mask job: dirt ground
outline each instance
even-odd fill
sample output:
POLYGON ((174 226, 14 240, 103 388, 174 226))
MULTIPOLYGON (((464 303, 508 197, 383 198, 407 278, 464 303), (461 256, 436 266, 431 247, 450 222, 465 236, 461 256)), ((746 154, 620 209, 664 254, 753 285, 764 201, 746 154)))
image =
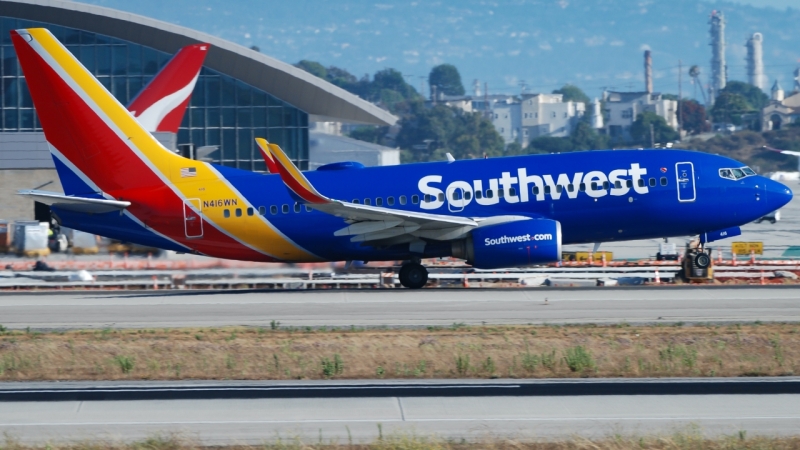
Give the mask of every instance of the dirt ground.
POLYGON ((800 373, 800 324, 744 324, 696 326, 671 325, 667 326, 544 326, 468 327, 457 324, 447 328, 407 329, 286 329, 275 323, 274 329, 252 328, 67 331, 59 333, 0 331, 0 380, 153 380, 210 379, 271 380, 281 379, 482 378, 653 377, 706 376, 782 376, 800 373))

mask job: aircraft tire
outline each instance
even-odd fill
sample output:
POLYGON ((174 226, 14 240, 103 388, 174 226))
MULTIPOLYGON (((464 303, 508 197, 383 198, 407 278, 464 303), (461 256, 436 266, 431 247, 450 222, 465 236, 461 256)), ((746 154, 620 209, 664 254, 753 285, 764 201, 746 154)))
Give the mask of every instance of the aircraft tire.
POLYGON ((704 269, 708 267, 711 263, 710 257, 707 254, 703 253, 698 253, 695 257, 695 263, 699 268, 704 269))
POLYGON ((426 268, 420 264, 416 263, 410 263, 403 265, 400 271, 399 276, 400 281, 403 286, 410 289, 419 289, 425 286, 428 280, 428 273, 426 268))

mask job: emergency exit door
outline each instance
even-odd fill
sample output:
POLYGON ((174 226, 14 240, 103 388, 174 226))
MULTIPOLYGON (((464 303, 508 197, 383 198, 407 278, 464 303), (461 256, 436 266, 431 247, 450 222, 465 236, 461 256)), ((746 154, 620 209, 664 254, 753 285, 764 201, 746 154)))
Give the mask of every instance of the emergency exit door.
POLYGON ((676 164, 677 191, 679 202, 692 202, 696 200, 696 193, 695 180, 693 166, 692 162, 681 162, 676 164))
POLYGON ((203 222, 201 212, 201 203, 200 199, 187 199, 183 204, 184 214, 185 236, 188 238, 201 238, 203 235, 203 222))

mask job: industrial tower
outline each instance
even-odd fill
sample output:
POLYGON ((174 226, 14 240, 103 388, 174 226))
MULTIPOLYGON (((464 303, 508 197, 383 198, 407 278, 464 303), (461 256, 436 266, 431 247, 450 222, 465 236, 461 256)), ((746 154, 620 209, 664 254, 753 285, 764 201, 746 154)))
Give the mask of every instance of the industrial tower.
POLYGON ((722 12, 714 10, 711 14, 709 22, 712 52, 711 66, 710 101, 712 103, 721 90, 725 88, 727 77, 727 67, 725 61, 725 37, 724 33, 725 27, 725 20, 722 12))
POLYGON ((762 47, 763 43, 763 37, 761 33, 755 32, 748 40, 746 45, 747 49, 747 60, 748 80, 750 84, 757 87, 762 90, 766 87, 766 79, 764 74, 763 55, 763 51, 762 47))

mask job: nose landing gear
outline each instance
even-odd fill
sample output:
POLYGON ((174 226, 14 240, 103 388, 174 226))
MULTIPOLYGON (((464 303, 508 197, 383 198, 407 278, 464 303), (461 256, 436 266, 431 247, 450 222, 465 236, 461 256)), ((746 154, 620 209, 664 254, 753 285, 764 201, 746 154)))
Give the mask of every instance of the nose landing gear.
POLYGON ((400 284, 407 288, 414 289, 419 289, 425 286, 428 280, 428 270, 418 262, 407 262, 401 268, 399 274, 400 284))

